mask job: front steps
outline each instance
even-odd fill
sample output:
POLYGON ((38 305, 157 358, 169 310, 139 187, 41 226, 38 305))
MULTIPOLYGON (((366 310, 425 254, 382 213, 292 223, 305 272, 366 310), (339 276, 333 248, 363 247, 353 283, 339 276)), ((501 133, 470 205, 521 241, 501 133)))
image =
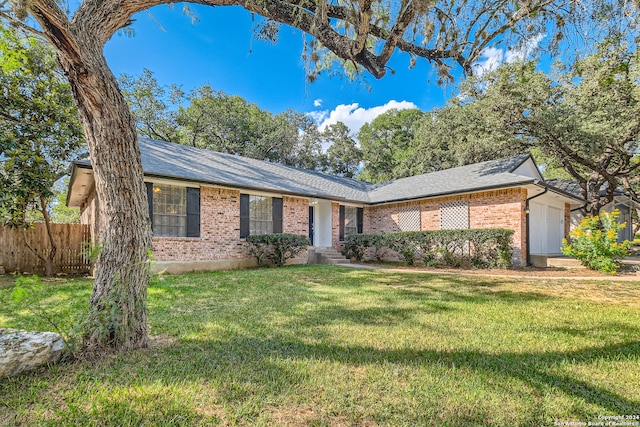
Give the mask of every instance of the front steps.
POLYGON ((308 251, 308 264, 328 264, 332 265, 339 264, 349 264, 350 260, 336 250, 332 248, 310 248, 308 251))

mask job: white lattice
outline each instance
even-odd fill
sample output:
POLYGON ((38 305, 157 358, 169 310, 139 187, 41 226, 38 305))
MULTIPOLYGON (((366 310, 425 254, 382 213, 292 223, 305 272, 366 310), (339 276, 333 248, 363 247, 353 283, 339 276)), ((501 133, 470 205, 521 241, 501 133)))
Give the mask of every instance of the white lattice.
POLYGON ((468 202, 459 200, 459 201, 444 202, 440 204, 440 215, 441 229, 469 229, 469 207, 468 202))
POLYGON ((411 206, 413 207, 400 208, 398 215, 398 225, 401 231, 420 231, 421 229, 420 206, 411 206))

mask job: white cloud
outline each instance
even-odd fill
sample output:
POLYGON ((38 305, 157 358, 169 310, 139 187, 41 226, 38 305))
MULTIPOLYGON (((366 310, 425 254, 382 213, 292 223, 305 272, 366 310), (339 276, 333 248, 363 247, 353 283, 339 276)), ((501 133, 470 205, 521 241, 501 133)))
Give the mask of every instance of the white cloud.
POLYGON ((313 103, 314 106, 317 107, 321 107, 323 102, 323 100, 321 99, 315 99, 313 103))
POLYGON ((544 34, 539 34, 526 41, 516 48, 505 51, 506 50, 490 47, 485 49, 477 63, 473 65, 474 72, 478 77, 486 73, 494 70, 503 63, 511 63, 525 59, 534 51, 545 36, 544 34))
POLYGON ((314 112, 309 113, 319 124, 319 130, 322 131, 327 127, 338 122, 343 122, 350 130, 354 135, 358 133, 363 124, 370 122, 379 115, 392 109, 396 109, 401 110, 418 108, 413 102, 392 100, 383 105, 370 108, 361 108, 358 103, 348 104, 341 104, 331 111, 314 112))

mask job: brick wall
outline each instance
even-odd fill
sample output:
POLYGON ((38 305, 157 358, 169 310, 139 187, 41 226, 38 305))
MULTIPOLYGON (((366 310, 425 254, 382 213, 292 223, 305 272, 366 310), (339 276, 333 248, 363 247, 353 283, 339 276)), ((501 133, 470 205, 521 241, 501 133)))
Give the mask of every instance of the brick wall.
POLYGON ((333 202, 332 205, 332 244, 334 249, 341 252, 343 247, 343 242, 340 242, 339 237, 340 228, 339 219, 339 203, 333 202))
MULTIPOLYGON (((526 260, 526 225, 524 219, 524 209, 526 197, 526 189, 517 188, 483 192, 479 193, 370 207, 365 207, 363 229, 365 233, 375 233, 400 231, 398 224, 398 212, 402 208, 419 205, 421 213, 421 226, 423 230, 433 230, 440 229, 440 203, 463 199, 469 203, 469 228, 505 228, 514 230, 513 245, 516 250, 515 256, 522 260, 526 260)), ((190 238, 154 237, 152 245, 155 259, 159 261, 197 261, 220 260, 240 260, 249 258, 244 241, 239 238, 240 191, 211 187, 201 187, 201 234, 199 238, 190 238)), ((309 201, 306 197, 283 197, 283 232, 304 235, 308 235, 308 211, 309 201)), ((82 209, 82 223, 90 224, 97 231, 100 225, 98 204, 94 192, 82 209)), ((342 250, 342 244, 339 240, 339 203, 332 202, 332 242, 335 249, 342 250)), ((565 233, 568 233, 569 222, 569 205, 565 205, 565 233)))
MULTIPOLYGON (((250 258, 246 246, 245 241, 240 239, 240 191, 211 187, 201 187, 201 220, 200 237, 196 238, 176 237, 153 237, 152 245, 155 261, 205 261, 228 260, 241 260, 250 258)), ((308 235, 308 210, 309 202, 307 198, 291 197, 283 197, 283 232, 287 233, 304 235, 308 235)), ((307 252, 303 252, 296 258, 305 258, 307 252)))
POLYGON ((284 196, 283 199, 283 232, 292 234, 308 236, 309 232, 309 227, 308 223, 309 217, 309 198, 293 197, 284 196))
POLYGON ((91 239, 93 243, 99 241, 99 235, 101 231, 101 226, 99 205, 95 190, 95 188, 90 192, 86 201, 82 204, 80 222, 82 224, 88 224, 90 227, 91 239))
POLYGON ((239 238, 240 210, 240 191, 211 187, 201 187, 201 215, 200 237, 196 238, 176 237, 154 237, 152 241, 152 248, 155 260, 160 261, 197 261, 243 259, 248 258, 245 242, 239 238))
POLYGON ((526 228, 524 208, 527 195, 525 189, 515 188, 462 195, 423 200, 418 202, 410 202, 376 206, 369 209, 370 220, 370 228, 364 232, 376 233, 400 231, 398 224, 398 213, 401 209, 419 204, 421 212, 421 230, 440 230, 440 203, 461 200, 469 202, 469 228, 502 228, 514 230, 513 242, 515 261, 523 262, 526 258, 526 228))

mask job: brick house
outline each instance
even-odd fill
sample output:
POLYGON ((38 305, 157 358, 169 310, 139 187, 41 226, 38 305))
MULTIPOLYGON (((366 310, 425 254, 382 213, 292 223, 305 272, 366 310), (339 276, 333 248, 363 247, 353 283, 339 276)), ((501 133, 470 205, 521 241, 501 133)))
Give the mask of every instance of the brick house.
MULTIPOLYGON (((282 232, 309 236, 313 247, 341 249, 345 237, 351 234, 462 228, 504 228, 513 230, 514 263, 526 264, 530 255, 560 254, 561 239, 569 232, 571 210, 583 205, 580 198, 544 181, 531 155, 521 155, 375 184, 171 143, 141 138, 139 142, 152 222, 154 258, 160 268, 178 271, 236 268, 256 265, 248 255, 244 240, 247 235, 282 232)), ((77 161, 72 166, 67 205, 81 208, 81 221, 92 226, 93 235, 99 240, 101 221, 90 161, 77 161)), ((306 263, 305 253, 296 262, 306 263)))

